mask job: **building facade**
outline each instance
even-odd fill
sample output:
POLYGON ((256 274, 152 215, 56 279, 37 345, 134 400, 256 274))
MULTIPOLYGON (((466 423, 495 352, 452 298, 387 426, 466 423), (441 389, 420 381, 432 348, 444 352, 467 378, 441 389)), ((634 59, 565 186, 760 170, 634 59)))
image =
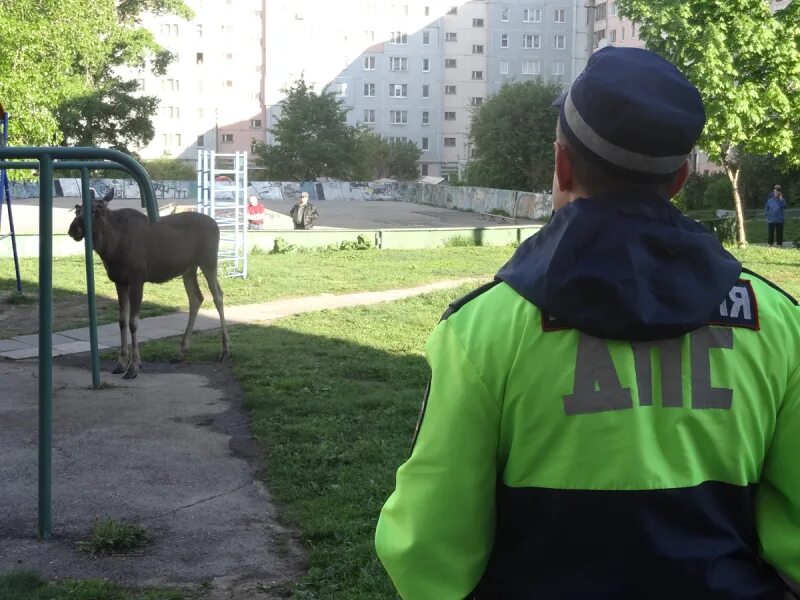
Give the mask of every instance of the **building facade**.
POLYGON ((301 76, 317 89, 332 89, 348 111, 348 124, 363 124, 390 140, 410 139, 423 150, 419 169, 422 175, 447 175, 461 171, 471 157, 469 130, 472 111, 506 83, 537 78, 567 86, 586 64, 594 32, 584 0, 472 0, 458 4, 439 0, 409 0, 399 3, 365 0, 186 0, 196 14, 190 22, 171 17, 149 16, 143 22, 166 48, 178 55, 165 76, 157 78, 144 70, 131 75, 138 78, 143 93, 160 97, 160 108, 154 123, 157 136, 141 153, 144 158, 171 157, 193 160, 202 148, 224 153, 250 150, 254 140, 275 143, 268 129, 279 117, 284 91, 301 76))

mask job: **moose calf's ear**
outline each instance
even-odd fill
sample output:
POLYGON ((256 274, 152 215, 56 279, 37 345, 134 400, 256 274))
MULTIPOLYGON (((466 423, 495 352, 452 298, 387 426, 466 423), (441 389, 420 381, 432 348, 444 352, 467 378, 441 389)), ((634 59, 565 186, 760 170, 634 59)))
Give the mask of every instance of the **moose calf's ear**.
POLYGON ((114 189, 112 188, 105 194, 101 201, 105 203, 107 203, 111 201, 114 197, 114 189))
POLYGON ((82 207, 78 204, 77 203, 74 207, 74 212, 75 210, 76 214, 80 212, 82 207))

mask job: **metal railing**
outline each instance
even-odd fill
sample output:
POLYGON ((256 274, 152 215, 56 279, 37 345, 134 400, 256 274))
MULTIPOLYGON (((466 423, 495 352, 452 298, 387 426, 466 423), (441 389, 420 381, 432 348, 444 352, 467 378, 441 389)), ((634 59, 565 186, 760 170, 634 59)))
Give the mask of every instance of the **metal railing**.
POLYGON ((53 201, 53 172, 57 169, 79 169, 81 173, 86 262, 88 306, 90 325, 90 344, 92 359, 92 385, 96 390, 99 386, 99 360, 95 304, 91 204, 89 189, 89 169, 110 169, 128 171, 139 184, 142 206, 146 207, 149 221, 158 221, 158 209, 152 184, 146 171, 135 159, 119 151, 90 147, 0 147, 0 169, 35 169, 39 171, 39 342, 38 350, 39 366, 38 390, 39 412, 38 475, 38 534, 41 539, 50 539, 52 535, 52 419, 53 379, 52 375, 53 293, 52 271, 53 201))

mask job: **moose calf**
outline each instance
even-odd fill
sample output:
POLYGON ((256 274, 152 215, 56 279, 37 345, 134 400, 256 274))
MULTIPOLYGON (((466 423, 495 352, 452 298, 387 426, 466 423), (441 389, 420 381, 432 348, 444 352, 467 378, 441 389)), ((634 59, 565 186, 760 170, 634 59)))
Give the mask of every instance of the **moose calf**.
MULTIPOLYGON (((219 360, 223 360, 230 355, 230 343, 224 317, 223 296, 217 277, 217 259, 220 233, 217 223, 209 216, 194 212, 177 213, 163 217, 155 223, 150 223, 145 215, 134 209, 108 210, 108 203, 114 198, 113 188, 101 200, 91 200, 93 248, 101 258, 109 278, 116 285, 119 307, 119 322, 121 338, 119 357, 112 373, 124 373, 124 379, 136 378, 141 368, 137 339, 137 327, 145 282, 162 283, 182 275, 189 302, 189 321, 180 345, 181 356, 185 357, 189 349, 192 331, 203 297, 198 284, 197 269, 203 271, 220 318, 222 347, 219 360), (130 350, 127 341, 128 328, 131 335, 130 350)), ((67 232, 76 242, 84 238, 84 223, 81 205, 75 205, 76 215, 67 232)))

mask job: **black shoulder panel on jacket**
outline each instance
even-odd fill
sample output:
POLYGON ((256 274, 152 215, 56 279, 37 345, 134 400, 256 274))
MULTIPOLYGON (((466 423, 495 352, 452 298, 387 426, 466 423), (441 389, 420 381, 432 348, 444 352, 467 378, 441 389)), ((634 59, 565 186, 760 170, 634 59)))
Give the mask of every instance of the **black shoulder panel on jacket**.
POLYGON ((771 281, 767 279, 761 275, 743 267, 741 273, 750 275, 762 281, 774 289, 782 294, 790 300, 794 305, 798 305, 798 301, 792 296, 787 292, 771 281))
POLYGON ((502 281, 497 279, 481 286, 449 304, 448 307, 443 314, 440 320, 445 320, 462 308, 466 304, 494 287, 502 281))

